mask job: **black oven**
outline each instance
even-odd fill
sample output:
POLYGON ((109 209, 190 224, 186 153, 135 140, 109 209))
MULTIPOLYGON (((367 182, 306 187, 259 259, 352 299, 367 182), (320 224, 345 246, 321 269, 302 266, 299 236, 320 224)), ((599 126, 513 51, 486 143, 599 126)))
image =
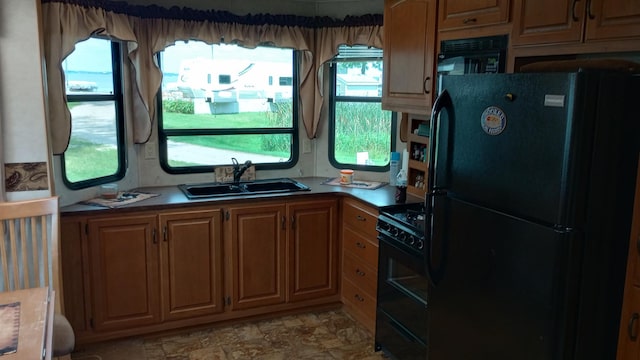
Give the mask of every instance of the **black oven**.
POLYGON ((501 73, 505 71, 506 53, 508 42, 508 38, 505 34, 500 36, 495 36, 441 41, 437 67, 438 71, 438 75, 458 75, 474 73, 501 73))
POLYGON ((426 276, 423 251, 424 243, 424 210, 421 203, 411 205, 400 205, 382 210, 377 223, 379 249, 377 306, 375 344, 377 350, 381 350, 389 357, 402 360, 425 359, 427 355, 427 302, 428 280, 426 276))

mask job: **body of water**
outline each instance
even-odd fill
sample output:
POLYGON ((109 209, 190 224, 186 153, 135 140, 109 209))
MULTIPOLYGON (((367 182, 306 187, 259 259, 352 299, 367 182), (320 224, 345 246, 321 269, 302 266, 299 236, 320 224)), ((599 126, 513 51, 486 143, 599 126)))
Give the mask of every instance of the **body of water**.
MULTIPOLYGON (((86 90, 81 90, 77 92, 85 92, 89 91, 94 93, 105 94, 111 94, 113 91, 113 86, 112 73, 108 72, 93 72, 71 71, 66 71, 65 74, 68 92, 75 92, 80 88, 85 88, 86 90)), ((162 85, 163 89, 169 83, 176 82, 178 78, 178 74, 172 74, 168 73, 163 75, 162 85)))

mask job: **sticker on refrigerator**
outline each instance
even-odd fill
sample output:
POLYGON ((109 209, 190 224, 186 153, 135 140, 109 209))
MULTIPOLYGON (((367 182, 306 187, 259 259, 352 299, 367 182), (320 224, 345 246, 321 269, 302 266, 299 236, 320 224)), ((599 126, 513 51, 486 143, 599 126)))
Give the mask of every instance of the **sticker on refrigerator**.
POLYGON ((505 114, 502 109, 495 106, 490 106, 483 111, 481 118, 481 126, 484 132, 490 135, 495 136, 501 134, 504 130, 506 126, 507 119, 505 114))

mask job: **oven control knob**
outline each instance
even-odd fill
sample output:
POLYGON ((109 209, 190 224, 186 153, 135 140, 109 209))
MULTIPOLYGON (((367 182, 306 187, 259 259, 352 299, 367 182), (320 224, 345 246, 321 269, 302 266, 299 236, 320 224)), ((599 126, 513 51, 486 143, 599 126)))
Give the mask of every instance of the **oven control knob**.
POLYGON ((424 244, 422 240, 418 240, 415 247, 420 250, 422 250, 424 246, 424 244))
POLYGON ((390 233, 394 236, 398 236, 400 231, 399 230, 398 228, 394 228, 390 230, 390 233))
POLYGON ((406 242, 407 235, 405 234, 407 233, 401 232, 398 236, 399 240, 402 242, 406 242))
POLYGON ((413 246, 415 244, 415 240, 414 236, 409 236, 406 242, 410 245, 413 246))

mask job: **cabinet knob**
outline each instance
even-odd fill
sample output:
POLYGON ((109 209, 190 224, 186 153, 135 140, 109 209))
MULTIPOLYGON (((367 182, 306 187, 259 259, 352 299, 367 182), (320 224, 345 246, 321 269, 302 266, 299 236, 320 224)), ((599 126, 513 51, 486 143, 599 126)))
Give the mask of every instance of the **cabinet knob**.
POLYGON ((593 0, 588 0, 587 7, 587 15, 589 19, 594 20, 595 18, 595 14, 594 16, 591 9, 592 1, 593 0))
POLYGON ((366 221, 366 218, 361 215, 357 215, 356 218, 358 221, 366 221))
POLYGON ((579 0, 573 0, 572 7, 572 18, 574 22, 578 22, 580 19, 577 17, 576 12, 576 6, 579 0))
POLYGON ((636 323, 640 316, 639 314, 634 312, 631 317, 628 324, 628 331, 629 337, 631 341, 636 341, 638 336, 636 323))
POLYGON ((356 241, 356 246, 359 248, 363 249, 366 248, 365 244, 362 243, 358 241, 357 243, 356 241))
POLYGON ((429 83, 431 79, 430 77, 426 77, 423 83, 423 87, 425 94, 429 94, 430 92, 430 91, 428 87, 428 83, 429 83))

